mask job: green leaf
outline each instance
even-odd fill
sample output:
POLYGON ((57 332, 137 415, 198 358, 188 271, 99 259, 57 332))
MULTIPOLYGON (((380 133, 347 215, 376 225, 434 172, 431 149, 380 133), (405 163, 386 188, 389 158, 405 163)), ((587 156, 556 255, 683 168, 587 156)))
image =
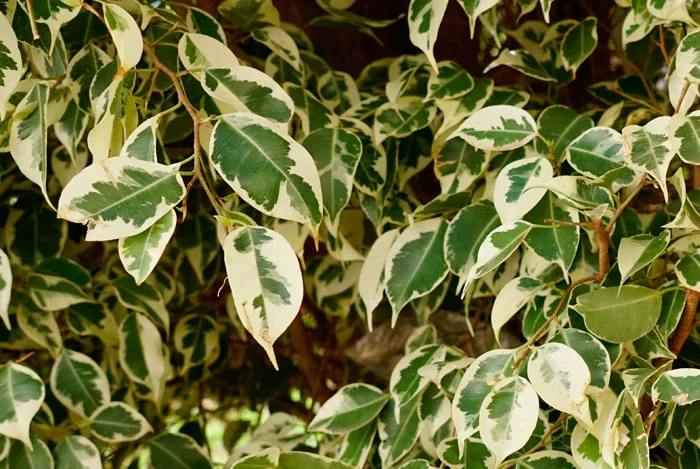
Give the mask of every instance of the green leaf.
POLYGON ((71 180, 62 193, 58 205, 58 217, 76 223, 88 224, 88 232, 86 237, 87 241, 101 241, 121 238, 138 234, 146 230, 180 202, 185 193, 185 187, 177 165, 171 166, 129 158, 111 158, 99 163, 88 166, 71 180))
POLYGON ((147 433, 153 431, 151 426, 141 414, 127 404, 120 402, 112 402, 97 409, 90 417, 90 428, 93 435, 99 439, 108 443, 119 443, 137 440, 147 433))
POLYGON ((54 469, 54 460, 47 446, 43 441, 33 435, 30 440, 25 444, 21 441, 13 441, 10 447, 9 454, 5 460, 0 461, 0 465, 7 464, 3 469, 25 468, 38 469, 54 469))
POLYGON ((660 401, 668 403, 673 402, 680 406, 688 405, 700 399, 700 370, 689 368, 679 368, 672 370, 666 371, 659 376, 654 383, 652 387, 651 397, 654 402, 660 401))
POLYGON ((319 431, 334 434, 345 434, 365 427, 372 422, 390 399, 389 395, 383 393, 374 386, 360 383, 356 383, 343 387, 320 408, 306 430, 312 432, 319 431))
POLYGON ((191 469, 211 469, 212 466, 201 447, 197 444, 193 438, 187 435, 167 433, 157 437, 149 442, 152 469, 170 469, 179 467, 191 469))
POLYGON ((352 469, 352 466, 343 463, 327 457, 307 452, 284 452, 280 453, 279 464, 278 469, 295 469, 299 468, 318 469, 352 469))
MULTIPOLYGON (((606 127, 594 127, 585 131, 569 144, 566 150, 566 159, 577 172, 592 179, 599 178, 612 171, 619 170, 617 182, 630 184, 634 177, 634 171, 625 167, 624 153, 625 143, 621 135, 613 129, 606 127)), ((615 185, 612 190, 616 190, 615 185)))
POLYGON ((30 439, 29 431, 30 423, 44 401, 45 395, 44 385, 38 375, 33 370, 10 361, 0 366, 0 401, 1 405, 0 420, 0 434, 19 440, 23 444, 13 443, 12 454, 15 444, 23 449, 26 445, 31 449, 34 443, 40 440, 30 439))
POLYGON ((208 36, 226 45, 226 36, 222 26, 212 15, 198 8, 192 7, 188 7, 187 11, 186 22, 189 30, 204 35, 208 36))
POLYGON ((428 90, 426 99, 453 99, 458 98, 470 92, 474 86, 474 81, 470 74, 463 69, 458 63, 451 61, 442 61, 437 64, 437 72, 432 74, 428 81, 428 90))
POLYGON ((122 322, 119 327, 119 362, 126 375, 134 382, 144 386, 151 392, 149 396, 156 405, 160 405, 165 391, 165 382, 169 364, 163 350, 163 345, 160 333, 156 327, 148 318, 138 313, 130 313, 122 322))
POLYGON ((68 279, 54 275, 32 274, 27 278, 27 282, 31 297, 38 307, 46 311, 57 311, 79 303, 88 302, 92 300, 82 291, 80 287, 68 279))
POLYGON ((226 0, 218 6, 219 13, 234 24, 244 29, 252 30, 269 25, 276 26, 280 25, 279 13, 273 4, 272 0, 226 0))
POLYGON ((506 284, 500 291, 496 297, 491 316, 491 323, 496 340, 500 345, 500 339, 499 334, 502 327, 544 287, 544 283, 537 278, 529 277, 517 277, 506 284))
POLYGON ((547 191, 537 186, 553 178, 554 171, 551 163, 543 157, 530 157, 511 162, 502 169, 495 182, 493 199, 495 207, 503 224, 507 224, 520 219, 538 204, 547 191))
POLYGON ((700 65, 698 65, 700 57, 700 31, 694 31, 683 38, 679 43, 675 57, 675 61, 676 69, 683 79, 685 81, 692 83, 700 83, 700 65))
POLYGON ((669 126, 671 118, 663 115, 652 120, 642 127, 635 125, 628 126, 623 129, 623 137, 626 143, 626 151, 625 158, 631 168, 645 172, 657 181, 664 195, 665 200, 668 201, 668 193, 666 183, 666 175, 671 161, 675 153, 672 142, 669 137, 669 126))
POLYGON ((112 4, 104 4, 104 15, 105 23, 111 35, 119 57, 120 63, 120 75, 135 67, 140 60, 143 52, 143 38, 139 26, 133 18, 125 9, 120 6, 112 4))
POLYGON ((13 279, 12 271, 10 265, 10 261, 6 253, 0 249, 0 316, 6 328, 10 331, 11 327, 8 310, 10 303, 13 279))
POLYGON ((500 220, 493 204, 487 201, 481 201, 477 203, 463 208, 450 223, 445 238, 444 249, 446 262, 452 272, 460 277, 460 283, 464 282, 471 269, 476 263, 479 249, 490 233, 500 226, 500 220))
POLYGON ((46 259, 58 256, 63 248, 67 238, 67 223, 56 218, 55 212, 48 207, 40 196, 23 196, 9 211, 4 227, 5 243, 8 249, 7 254, 18 263, 28 266, 36 265, 46 259))
POLYGON ((399 233, 397 229, 386 232, 379 236, 370 249, 363 264, 358 285, 358 292, 362 302, 367 319, 366 319, 369 330, 372 331, 372 313, 382 300, 386 284, 385 265, 391 248, 399 233))
POLYGON ((184 33, 178 43, 178 56, 186 70, 190 71, 196 78, 202 80, 207 69, 232 69, 239 66, 239 61, 230 49, 221 41, 204 34, 184 33))
POLYGON ((700 265, 700 254, 691 254, 683 257, 675 264, 675 271, 679 281, 684 287, 697 291, 700 291, 700 271, 697 270, 700 265))
POLYGON ((125 269, 134 279, 137 285, 143 283, 156 266, 175 230, 177 219, 175 211, 171 209, 146 230, 138 234, 119 239, 118 250, 120 259, 125 269))
POLYGON ((529 223, 524 221, 517 221, 509 224, 500 226, 489 233, 481 244, 478 251, 477 260, 468 272, 466 280, 464 281, 465 289, 474 281, 482 277, 496 268, 516 251, 533 226, 529 223))
POLYGON ((372 449, 377 429, 377 420, 374 419, 364 426, 345 434, 342 440, 341 445, 338 451, 337 456, 339 460, 354 467, 363 467, 368 459, 369 454, 372 449))
POLYGON ((594 17, 588 17, 572 28, 567 31, 562 40, 560 48, 561 60, 564 68, 575 72, 578 68, 595 49, 598 41, 597 28, 597 19, 594 17))
POLYGON ((455 426, 460 453, 464 450, 465 441, 479 430, 478 425, 479 412, 483 401, 497 383, 504 378, 513 374, 512 364, 514 359, 513 351, 498 349, 494 349, 486 352, 478 357, 467 369, 456 390, 452 404, 452 419, 455 426))
POLYGON ((376 112, 373 130, 375 135, 375 140, 376 144, 380 144, 389 137, 401 138, 406 137, 419 130, 426 127, 434 120, 437 110, 434 101, 430 100, 426 101, 419 97, 407 96, 399 99, 396 103, 388 102, 379 107, 376 112))
POLYGON ((324 206, 330 218, 332 224, 338 222, 340 213, 349 201, 353 185, 354 178, 362 152, 362 142, 356 135, 347 130, 335 128, 330 129, 326 128, 317 130, 308 135, 301 143, 313 158, 320 177, 324 206))
POLYGON ((0 120, 4 120, 6 115, 8 101, 10 97, 20 81, 23 67, 21 54, 18 45, 17 38, 10 23, 5 15, 0 14, 0 120))
POLYGON ((301 273, 298 261, 292 248, 280 234, 266 228, 249 226, 236 229, 229 234, 224 243, 225 264, 237 312, 243 325, 263 348, 276 368, 277 364, 273 348, 274 343, 293 321, 299 311, 303 294, 303 286, 301 273))
POLYGON ((102 464, 99 451, 95 445, 88 439, 79 435, 71 435, 62 440, 56 446, 53 453, 56 469, 102 469, 102 464))
POLYGON ((253 454, 232 462, 226 463, 226 469, 251 469, 272 468, 276 468, 279 463, 280 450, 274 446, 257 453, 253 454))
POLYGON ((586 328, 597 337, 610 342, 619 343, 637 339, 650 331, 659 319, 661 311, 661 295, 659 291, 639 286, 623 285, 619 289, 611 287, 592 291, 578 296, 577 304, 572 307, 584 317, 586 328))
POLYGON ((169 335, 170 325, 169 315, 164 302, 161 292, 154 287, 145 283, 138 286, 132 276, 124 275, 112 281, 118 300, 127 308, 143 313, 158 326, 162 327, 169 335))
POLYGON ((570 328, 565 328, 552 338, 550 342, 562 343, 576 351, 585 362, 591 375, 590 387, 594 387, 603 390, 608 386, 611 374, 611 358, 605 346, 597 339, 592 335, 582 330, 570 328))
POLYGON ((272 124, 260 117, 245 113, 236 113, 221 116, 214 127, 209 152, 214 168, 239 196, 255 208, 269 215, 306 224, 314 233, 322 219, 322 193, 320 179, 312 158, 302 146, 288 136, 277 132, 272 124), (237 153, 238 158, 229 158, 231 152, 237 153))
POLYGON ((447 223, 440 219, 431 219, 417 222, 402 232, 393 244, 387 256, 385 267, 387 297, 392 307, 392 325, 396 323, 399 313, 407 303, 432 291, 448 275, 448 267, 444 259, 444 242, 447 229, 447 223))
POLYGON ((476 21, 479 16, 497 4, 498 4, 498 0, 459 0, 459 5, 463 8, 469 19, 470 31, 470 38, 474 37, 476 21))
POLYGON ((464 140, 460 138, 454 138, 447 141, 438 154, 435 161, 435 172, 441 187, 442 193, 458 193, 466 190, 483 175, 491 156, 491 152, 486 151, 474 148, 464 140))
POLYGON ((219 347, 219 332, 216 324, 212 318, 207 315, 194 313, 183 317, 178 323, 175 329, 173 338, 175 347, 183 356, 184 360, 181 373, 185 374, 187 370, 194 366, 209 362, 218 357, 219 347))
POLYGON ((286 131, 287 125, 293 116, 294 104, 292 99, 279 84, 263 72, 251 67, 239 65, 225 68, 207 68, 202 72, 201 83, 205 91, 214 98, 232 105, 236 111, 254 113, 274 123, 282 131, 286 131))
MULTIPOLYGON (((544 154, 549 153, 558 163, 562 162, 565 156, 565 151, 575 139, 580 138, 581 134, 593 127, 593 121, 588 117, 580 115, 575 111, 563 105, 554 105, 546 108, 538 117, 537 121, 539 134, 547 145, 539 151, 544 154)), ((537 140, 536 144, 542 143, 542 140, 537 140)))
POLYGON ((485 398, 479 412, 479 430, 482 439, 486 446, 495 456, 497 463, 502 462, 507 456, 523 447, 535 429, 538 417, 539 405, 537 394, 531 384, 525 379, 518 376, 504 378, 498 383, 485 398))
POLYGON ((302 62, 298 48, 291 35, 281 28, 272 26, 267 26, 256 29, 252 32, 252 38, 265 45, 274 53, 290 64, 295 70, 302 71, 302 62))
POLYGON ((438 66, 434 58, 433 49, 438 36, 438 31, 447 7, 447 0, 411 0, 408 12, 409 36, 412 43, 424 52, 434 70, 438 72, 438 66))
POLYGON ((57 400, 70 410, 82 416, 87 418, 99 407, 111 401, 110 395, 109 384, 103 370, 88 356, 72 350, 64 349, 57 359, 52 369, 50 382, 52 391, 57 400))
POLYGON ((392 372, 389 385, 391 390, 392 400, 392 404, 397 406, 397 409, 406 405, 415 398, 420 396, 422 392, 429 383, 427 379, 418 374, 418 370, 423 366, 431 363, 443 361, 445 358, 446 350, 444 346, 440 345, 425 345, 415 350, 401 358, 394 368, 392 372))
POLYGON ((516 469, 547 469, 551 468, 562 469, 578 469, 578 467, 571 456, 561 451, 547 450, 539 451, 518 459, 516 463, 516 469))
POLYGON ((418 412, 418 405, 420 401, 420 396, 413 397, 415 398, 399 408, 396 402, 391 402, 385 406, 379 417, 378 431, 381 441, 379 445, 378 452, 384 467, 390 467, 394 465, 402 458, 411 451, 418 439, 420 430, 420 420, 418 412))
POLYGON ((672 119, 672 137, 678 141, 678 154, 682 160, 687 163, 696 165, 700 163, 700 112, 696 111, 687 116, 680 114, 676 114, 672 119))
POLYGON ((627 238, 622 238, 619 244, 618 257, 618 267, 621 277, 621 285, 634 274, 652 262, 665 251, 671 238, 670 232, 666 229, 658 237, 647 234, 638 235, 627 238))
POLYGON ((48 156, 47 151, 47 113, 49 94, 49 86, 44 82, 37 82, 18 104, 13 115, 10 137, 10 152, 20 171, 31 181, 39 186, 48 204, 54 208, 47 191, 48 156))
POLYGON ((547 404, 556 409, 569 414, 588 425, 592 425, 589 400, 586 394, 588 386, 592 378, 587 364, 583 358, 572 348, 560 343, 552 342, 543 345, 535 349, 529 360, 527 370, 529 379, 537 393, 547 404))
POLYGON ((449 138, 460 137, 476 148, 492 151, 500 151, 511 150, 523 146, 532 140, 536 134, 536 122, 529 113, 517 107, 508 105, 498 105, 484 108, 474 113, 465 120, 449 138))

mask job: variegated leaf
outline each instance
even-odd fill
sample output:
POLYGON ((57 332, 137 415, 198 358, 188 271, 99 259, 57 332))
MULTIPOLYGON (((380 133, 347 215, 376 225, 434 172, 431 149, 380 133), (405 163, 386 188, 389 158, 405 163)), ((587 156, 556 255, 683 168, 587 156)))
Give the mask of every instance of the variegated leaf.
POLYGON ((375 419, 364 426, 345 434, 343 438, 337 454, 337 458, 342 461, 355 467, 363 467, 367 461, 374 442, 375 436, 377 432, 377 420, 375 419))
POLYGON ((658 182, 666 200, 668 201, 668 192, 666 184, 666 176, 671 160, 676 152, 669 136, 669 125, 672 119, 666 115, 652 120, 642 127, 635 125, 628 126, 623 129, 623 137, 626 143, 625 148, 625 158, 629 165, 634 169, 645 172, 658 182))
POLYGON ((273 125, 261 117, 246 113, 235 113, 219 117, 211 138, 209 155, 216 170, 240 197, 257 209, 269 215, 299 222, 306 225, 315 233, 321 221, 322 193, 320 179, 312 158, 302 146, 285 134, 278 133, 273 125), (238 154, 238 158, 229 158, 232 153, 238 154))
POLYGON ((175 211, 171 209, 146 230, 138 234, 119 239, 118 248, 119 256, 125 269, 134 279, 139 286, 152 272, 166 248, 175 230, 177 219, 175 211))
POLYGON ((0 434, 19 440, 23 443, 22 447, 26 446, 31 448, 34 441, 30 441, 29 431, 30 423, 44 401, 45 395, 44 385, 38 375, 33 370, 10 361, 0 367, 0 394, 3 398, 3 411, 0 417, 0 434))
POLYGON ((8 102, 10 97, 21 79, 22 71, 22 59, 18 45, 17 38, 13 29, 5 15, 0 14, 0 120, 4 120, 6 115, 8 102))
POLYGON ((688 405, 700 399, 700 370, 691 368, 679 368, 664 372, 657 378, 652 387, 651 397, 654 402, 660 401, 665 402, 673 402, 681 406, 688 405))
POLYGON ((219 334, 217 325, 212 318, 204 314, 189 314, 181 319, 178 323, 175 329, 173 338, 175 347, 184 357, 181 374, 185 374, 191 367, 197 366, 210 361, 218 356, 219 342, 219 334))
POLYGON ((700 267, 700 254, 689 254, 678 260, 674 267, 677 276, 680 283, 685 287, 696 291, 700 291, 700 270, 697 269, 700 267))
POLYGON ((48 204, 54 207, 48 195, 47 188, 48 157, 47 152, 47 111, 49 95, 49 86, 43 82, 37 82, 19 103, 14 111, 10 135, 10 152, 21 172, 31 181, 40 187, 48 204))
POLYGON ((185 193, 185 187, 177 165, 171 166, 129 158, 112 158, 102 162, 90 165, 71 180, 62 193, 58 205, 58 217, 77 223, 88 224, 88 232, 86 237, 87 241, 101 241, 121 238, 138 234, 146 230, 180 202, 185 193))
POLYGON ((133 18, 125 9, 118 5, 112 4, 104 4, 104 14, 105 22, 114 42, 120 61, 119 75, 135 67, 140 60, 143 52, 143 38, 139 26, 133 18))
POLYGON ((10 265, 10 261, 6 253, 0 249, 0 318, 7 329, 10 331, 11 327, 8 310, 10 303, 13 279, 12 271, 10 265))
POLYGON ((543 288, 544 284, 539 279, 531 277, 517 277, 506 284, 497 295, 494 303, 491 318, 491 322, 496 340, 500 344, 499 334, 502 327, 543 288))
POLYGON ((9 454, 4 460, 0 460, 0 466, 3 469, 13 469, 16 467, 21 468, 54 469, 54 461, 46 443, 32 435, 26 444, 21 441, 13 441, 9 449, 9 454))
POLYGON ((361 428, 372 422, 391 397, 373 386, 360 383, 355 383, 342 388, 319 409, 314 418, 309 424, 307 430, 312 432, 317 431, 334 434, 344 434, 361 428))
POLYGON ((494 204, 502 223, 507 224, 520 219, 534 207, 546 193, 546 189, 535 187, 553 178, 554 171, 551 163, 543 157, 532 157, 514 161, 503 168, 497 177, 494 189, 494 204))
POLYGON ((467 189, 483 175, 491 156, 491 152, 475 148, 461 138, 454 138, 447 141, 438 154, 435 161, 435 171, 443 194, 450 193, 458 193, 467 189))
POLYGON ((163 346, 160 333, 154 324, 143 315, 135 312, 128 315, 119 326, 119 362, 127 376, 133 381, 148 388, 153 402, 160 406, 165 388, 165 379, 168 365, 163 350, 163 346))
POLYGON ((537 120, 538 128, 538 132, 541 139, 536 140, 536 146, 539 150, 541 154, 550 154, 550 157, 559 163, 565 158, 565 151, 569 144, 582 134, 593 126, 593 120, 586 116, 580 115, 575 111, 563 105, 554 105, 548 107, 540 113, 537 120), (543 143, 547 145, 539 145, 543 143))
POLYGON ((562 330, 551 339, 550 343, 560 343, 565 345, 577 352, 586 363, 591 375, 590 386, 588 390, 590 395, 591 387, 593 387, 600 391, 604 390, 609 384, 611 372, 611 361, 610 354, 602 343, 591 334, 582 330, 570 328, 567 328, 562 330))
POLYGON ((392 467, 413 448, 419 437, 420 427, 420 418, 418 412, 418 406, 420 402, 419 396, 417 396, 400 408, 393 402, 389 402, 384 408, 379 417, 378 431, 381 442, 379 445, 378 452, 384 467, 392 467))
POLYGON ((566 149, 566 159, 577 172, 592 179, 599 178, 612 171, 618 171, 616 183, 613 187, 613 191, 617 189, 616 185, 623 184, 630 184, 634 178, 635 174, 633 170, 625 167, 624 153, 625 143, 621 135, 616 131, 607 127, 594 127, 585 131, 572 141, 566 149))
POLYGON ((499 0, 459 0, 459 5, 463 8, 469 19, 470 31, 470 38, 474 37, 476 22, 479 16, 493 7, 497 4, 499 0))
POLYGON ((665 229, 658 237, 648 234, 643 234, 625 238, 620 241, 618 255, 618 267, 621 277, 620 284, 622 284, 635 273, 649 264, 660 255, 664 252, 669 243, 671 236, 669 231, 665 229))
POLYGON ((434 70, 438 72, 438 67, 433 54, 433 48, 438 36, 438 31, 447 7, 447 0, 412 0, 409 6, 408 14, 409 34, 410 39, 413 44, 424 52, 434 70))
POLYGON ((379 236, 370 249, 363 264, 358 285, 358 289, 359 295, 363 303, 364 310, 368 327, 371 332, 373 328, 372 313, 382 300, 386 284, 385 265, 391 248, 399 233, 398 229, 394 229, 386 232, 379 236))
POLYGON ((672 134, 674 139, 678 141, 678 154, 682 160, 688 163, 696 165, 700 163, 700 112, 694 110, 690 115, 686 116, 677 113, 672 119, 672 134))
POLYGON ((558 469, 580 469, 576 464, 570 455, 562 451, 549 450, 545 450, 530 454, 518 459, 516 463, 516 469, 544 469, 556 467, 558 469))
POLYGON ((498 66, 504 65, 520 72, 530 77, 547 82, 555 82, 556 78, 549 73, 531 52, 521 49, 514 50, 504 49, 499 56, 486 67, 483 71, 487 72, 498 66))
POLYGON ((160 119, 163 114, 158 114, 146 120, 137 127, 129 136, 124 143, 119 156, 122 157, 128 157, 156 163, 157 161, 157 132, 160 119))
POLYGON ((431 219, 416 223, 401 233, 391 247, 385 264, 386 286, 387 295, 392 307, 392 324, 396 323, 399 313, 408 302, 427 294, 435 288, 448 275, 448 267, 444 259, 444 241, 448 223, 440 219, 431 219), (425 261, 432 258, 431 262, 425 261))
POLYGON ((458 98, 470 92, 474 86, 474 81, 470 74, 457 63, 452 61, 442 61, 437 64, 437 72, 432 74, 428 81, 428 93, 425 99, 451 99, 458 98))
POLYGON ((46 311, 57 311, 79 303, 87 302, 91 301, 81 288, 69 279, 62 276, 46 274, 34 273, 27 278, 27 282, 32 300, 40 308, 46 311))
POLYGON ((90 416, 99 407, 110 402, 111 398, 108 380, 103 370, 89 356, 72 350, 64 349, 55 362, 51 372, 50 382, 52 391, 57 400, 70 410, 86 418, 90 416))
POLYGON ((421 98, 417 97, 401 97, 397 103, 388 102, 381 106, 377 109, 374 124, 375 142, 378 144, 390 137, 403 138, 427 126, 432 122, 436 115, 437 108, 432 100, 425 101, 421 98))
POLYGON ((675 57, 675 62, 676 68, 683 80, 696 84, 700 83, 700 65, 698 65, 700 56, 700 31, 694 31, 683 38, 679 44, 677 50, 675 57))
POLYGON ((166 433, 155 438, 149 442, 151 466, 155 469, 171 469, 177 467, 192 469, 211 469, 212 465, 204 451, 191 436, 183 434, 166 433))
POLYGON ((233 23, 241 28, 251 30, 269 25, 278 26, 280 25, 279 11, 274 7, 272 0, 257 0, 253 1, 245 0, 227 0, 217 6, 220 14, 233 23))
POLYGON ((519 376, 505 378, 498 383, 485 398, 479 412, 479 431, 482 439, 487 447, 494 455, 498 463, 502 462, 507 456, 523 447, 535 429, 537 423, 539 407, 538 397, 532 385, 525 379, 519 376))
POLYGON ((297 315, 303 295, 303 284, 298 261, 292 248, 282 236, 268 228, 247 226, 236 229, 229 234, 224 243, 225 264, 237 312, 243 325, 264 349, 275 367, 277 363, 272 346, 277 338, 284 332, 297 315))
POLYGON ((102 463, 98 449, 89 439, 79 435, 71 435, 60 441, 56 446, 53 452, 56 469, 102 469, 102 463))
POLYGON ((132 407, 122 402, 112 402, 97 409, 90 417, 90 429, 95 437, 107 443, 117 443, 133 441, 152 431, 152 427, 141 414, 132 407))
POLYGON ((144 313, 151 321, 166 331, 166 335, 169 334, 170 324, 169 315, 165 305, 161 291, 151 285, 144 283, 137 285, 133 277, 127 275, 116 278, 112 281, 112 285, 116 294, 118 301, 127 308, 144 313))
POLYGON ((239 63, 236 57, 233 53, 225 44, 218 40, 207 35, 192 33, 184 33, 178 44, 178 55, 186 70, 190 71, 195 77, 201 78, 204 74, 204 70, 211 68, 230 68, 237 67, 239 63))
POLYGON ((302 71, 302 63, 298 47, 294 40, 284 29, 273 26, 268 26, 256 29, 252 32, 252 36, 256 41, 260 42, 269 48, 272 52, 276 54, 287 62, 298 71, 302 71))
POLYGON ((598 41, 597 26, 597 19, 594 17, 588 17, 567 31, 562 40, 560 48, 562 64, 566 70, 570 70, 575 72, 578 68, 595 49, 598 41))
POLYGON ((341 114, 359 104, 360 100, 359 92, 353 78, 348 73, 337 71, 329 71, 319 76, 317 86, 318 90, 318 94, 322 101, 328 108, 337 113, 341 114))
POLYGON ((532 140, 537 132, 537 126, 535 121, 529 113, 517 107, 508 105, 499 105, 483 108, 470 116, 454 131, 450 138, 457 137, 462 138, 474 147, 489 151, 500 151, 511 150, 523 146, 532 140))
POLYGON ((425 365, 432 363, 444 361, 446 354, 446 348, 442 345, 425 345, 420 347, 401 358, 394 368, 392 372, 389 385, 392 397, 392 405, 396 406, 397 410, 416 398, 419 398, 421 393, 430 382, 418 373, 418 370, 425 365))
POLYGON ((26 336, 49 351, 53 357, 57 356, 63 346, 63 341, 55 315, 54 311, 46 311, 41 309, 36 306, 31 298, 25 298, 23 292, 18 292, 22 301, 16 311, 16 317, 19 327, 26 336))

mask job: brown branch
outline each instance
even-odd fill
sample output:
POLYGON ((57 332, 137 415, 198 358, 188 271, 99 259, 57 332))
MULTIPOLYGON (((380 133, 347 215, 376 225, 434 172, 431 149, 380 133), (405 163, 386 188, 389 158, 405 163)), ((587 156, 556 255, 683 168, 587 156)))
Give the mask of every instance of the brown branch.
POLYGON ((86 2, 83 2, 82 5, 83 8, 91 13, 97 17, 100 21, 104 23, 105 22, 103 17, 102 16, 96 9, 86 2))
POLYGON ((607 232, 611 233, 614 227, 616 221, 624 210, 630 203, 639 193, 647 183, 647 178, 645 174, 639 184, 629 196, 618 207, 607 226, 607 232))
POLYGON ((700 292, 686 288, 686 303, 679 323, 674 334, 669 343, 669 349, 677 356, 680 352, 685 342, 692 332, 695 320, 695 316, 700 298, 700 292))
POLYGON ((35 353, 36 352, 32 351, 25 354, 15 361, 16 364, 20 364, 22 363, 33 356, 35 353))
POLYGON ((660 48, 664 58, 666 65, 670 65, 671 61, 668 52, 666 48, 665 41, 664 29, 662 23, 658 26, 660 38, 660 48))
POLYGON ((659 414, 663 403, 662 401, 658 401, 652 412, 649 416, 645 423, 645 429, 648 436, 650 436, 653 425, 659 414))
POLYGON ((598 242, 599 272, 595 279, 599 282, 602 282, 607 274, 610 268, 609 250, 610 240, 609 232, 603 226, 602 218, 593 221, 593 226, 598 238, 598 242))
POLYGON ((680 109, 683 102, 688 91, 690 86, 690 82, 686 82, 684 86, 681 91, 680 95, 675 108, 674 115, 679 112, 680 109))

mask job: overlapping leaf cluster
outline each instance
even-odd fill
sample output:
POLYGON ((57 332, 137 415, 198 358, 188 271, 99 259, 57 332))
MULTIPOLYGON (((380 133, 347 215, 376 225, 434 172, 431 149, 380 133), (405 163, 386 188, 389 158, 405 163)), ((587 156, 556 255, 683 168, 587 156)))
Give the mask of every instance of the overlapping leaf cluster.
POLYGON ((684 0, 617 0, 604 17, 552 20, 553 0, 410 0, 405 17, 378 21, 352 12, 353 0, 316 0, 325 13, 307 26, 355 29, 377 39, 374 30, 404 20, 419 54, 381 59, 368 65, 358 77, 331 68, 301 27, 283 22, 272 0, 225 0, 214 13, 180 3, 131 1, 21 0, 0 2, 0 215, 3 221, 0 281, 0 468, 215 468, 334 468, 697 468, 700 464, 700 336, 695 321, 700 292, 700 110, 695 110, 700 82, 700 4, 684 0), (453 60, 437 60, 434 52, 444 15, 453 2, 463 9, 472 35, 494 58, 477 77, 453 60), (611 53, 598 39, 600 27, 629 74, 576 91, 595 98, 575 109, 558 103, 561 90, 576 89, 576 76, 594 52, 611 53), (507 87, 491 78, 503 66, 518 75, 507 87), (502 19, 518 17, 516 28, 503 28, 502 19))

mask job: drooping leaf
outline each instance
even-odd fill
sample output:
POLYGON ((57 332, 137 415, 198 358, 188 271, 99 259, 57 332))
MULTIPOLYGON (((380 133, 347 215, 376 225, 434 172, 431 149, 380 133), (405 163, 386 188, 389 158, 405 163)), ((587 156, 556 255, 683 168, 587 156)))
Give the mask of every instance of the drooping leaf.
POLYGON ((666 183, 666 174, 674 153, 673 146, 669 137, 669 126, 671 118, 667 116, 662 116, 654 119, 642 127, 635 125, 628 126, 623 129, 623 137, 626 142, 625 151, 625 159, 633 169, 645 172, 658 182, 666 200, 668 201, 668 193, 666 183))
POLYGON ((508 105, 498 105, 484 108, 469 116, 450 137, 460 137, 476 148, 491 151, 502 151, 515 149, 526 144, 532 140, 536 134, 537 124, 529 113, 517 107, 508 105))
POLYGON ((524 306, 541 290, 544 285, 539 279, 531 277, 517 277, 505 285, 500 291, 496 297, 491 316, 491 323, 497 342, 500 344, 499 334, 502 327, 524 306))
POLYGON ((420 420, 418 412, 419 396, 417 396, 400 408, 393 401, 388 403, 383 409, 379 418, 378 431, 381 441, 378 450, 382 462, 385 467, 390 467, 395 464, 410 451, 418 440, 420 428, 420 420))
POLYGON ((392 372, 389 385, 392 397, 392 403, 398 408, 406 405, 420 394, 429 383, 427 379, 418 374, 418 370, 425 365, 434 362, 439 362, 445 359, 446 350, 444 346, 440 345, 424 345, 406 355, 397 363, 392 372))
POLYGON ((0 367, 0 395, 3 403, 0 415, 0 434, 16 439, 22 443, 17 445, 24 449, 25 445, 31 449, 34 442, 39 441, 32 438, 30 441, 29 429, 31 421, 40 408, 45 399, 45 388, 40 378, 33 370, 10 361, 0 367))
POLYGON ((215 18, 205 11, 194 7, 189 7, 187 10, 186 22, 190 30, 197 33, 208 36, 226 45, 226 37, 223 28, 215 18))
POLYGON ((377 420, 375 419, 364 426, 350 432, 345 435, 341 443, 340 449, 338 450, 337 457, 343 462, 351 465, 355 467, 360 467, 364 465, 368 458, 374 442, 375 436, 377 432, 377 420))
POLYGON ((104 4, 104 14, 105 22, 113 40, 119 56, 120 64, 119 73, 121 74, 135 67, 140 60, 143 52, 143 38, 139 26, 133 18, 125 9, 118 5, 112 4, 104 4))
POLYGON ((424 52, 434 70, 438 72, 438 67, 433 54, 433 48, 438 36, 438 31, 447 7, 447 0, 412 0, 409 6, 408 14, 409 32, 410 39, 413 44, 424 52))
POLYGON ((212 465, 202 449, 193 438, 187 435, 181 434, 166 433, 155 438, 149 442, 151 466, 155 469, 171 469, 177 467, 186 467, 192 469, 211 469, 212 465))
POLYGON ((164 394, 167 364, 160 333, 154 324, 142 314, 136 313, 130 313, 122 322, 119 327, 119 362, 126 375, 133 381, 148 388, 153 402, 159 405, 164 394))
POLYGON ((279 56, 297 70, 300 71, 302 67, 302 63, 299 51, 297 45, 292 37, 282 28, 271 26, 267 26, 253 30, 252 36, 255 40, 267 46, 271 51, 279 56))
POLYGON ((385 265, 391 248, 399 233, 396 229, 385 232, 375 241, 367 255, 363 264, 358 285, 358 292, 362 301, 367 319, 367 324, 370 331, 372 330, 372 313, 382 300, 384 293, 386 282, 386 278, 385 265))
POLYGON ((17 38, 13 29, 5 15, 0 14, 0 120, 4 120, 7 112, 7 104, 10 97, 21 79, 22 71, 22 59, 18 45, 17 38))
POLYGON ((110 443, 116 443, 133 441, 152 431, 151 426, 141 414, 130 406, 121 402, 112 402, 99 407, 90 417, 90 429, 95 437, 103 441, 110 443))
POLYGON ((146 230, 138 234, 119 239, 118 248, 120 259, 125 269, 134 279, 137 284, 143 283, 156 266, 175 230, 177 219, 175 211, 171 209, 146 230))
POLYGON ((219 334, 216 324, 212 318, 204 314, 191 314, 182 318, 178 323, 175 329, 173 336, 175 347, 184 357, 184 362, 182 366, 182 375, 190 368, 207 362, 218 356, 219 340, 219 334))
POLYGON ((463 8, 469 19, 470 29, 470 38, 474 37, 476 21, 479 16, 497 4, 499 0, 459 0, 459 5, 463 8))
POLYGON ((105 372, 89 356, 72 350, 64 349, 57 359, 52 369, 50 382, 52 391, 57 400, 73 412, 87 418, 99 407, 111 401, 109 386, 105 372))
POLYGON ((355 383, 342 388, 320 408, 307 428, 308 431, 320 431, 333 434, 343 434, 357 430, 371 423, 389 400, 390 396, 382 392, 374 386, 360 383, 355 383))
POLYGON ((225 264, 237 311, 243 325, 264 349, 276 368, 277 364, 272 346, 277 338, 284 332, 297 315, 303 295, 303 284, 298 261, 292 248, 280 234, 266 228, 248 226, 235 229, 228 235, 224 243, 225 264))
POLYGON ((129 158, 111 158, 102 162, 90 165, 71 180, 62 193, 58 205, 58 217, 76 223, 88 224, 87 241, 101 241, 122 238, 138 234, 146 230, 180 202, 185 193, 185 187, 177 165, 171 166, 129 158))
POLYGON ((56 469, 102 469, 102 463, 98 449, 89 439, 79 435, 72 435, 67 437, 58 443, 55 448, 53 454, 56 469))
POLYGON ((269 215, 299 222, 308 226, 312 231, 316 230, 321 221, 322 193, 320 179, 312 158, 302 146, 285 134, 278 133, 272 125, 261 117, 245 113, 235 113, 220 117, 214 128, 211 140, 209 154, 215 169, 240 197, 257 209, 269 215), (232 153, 238 155, 235 159, 229 157, 232 153))

